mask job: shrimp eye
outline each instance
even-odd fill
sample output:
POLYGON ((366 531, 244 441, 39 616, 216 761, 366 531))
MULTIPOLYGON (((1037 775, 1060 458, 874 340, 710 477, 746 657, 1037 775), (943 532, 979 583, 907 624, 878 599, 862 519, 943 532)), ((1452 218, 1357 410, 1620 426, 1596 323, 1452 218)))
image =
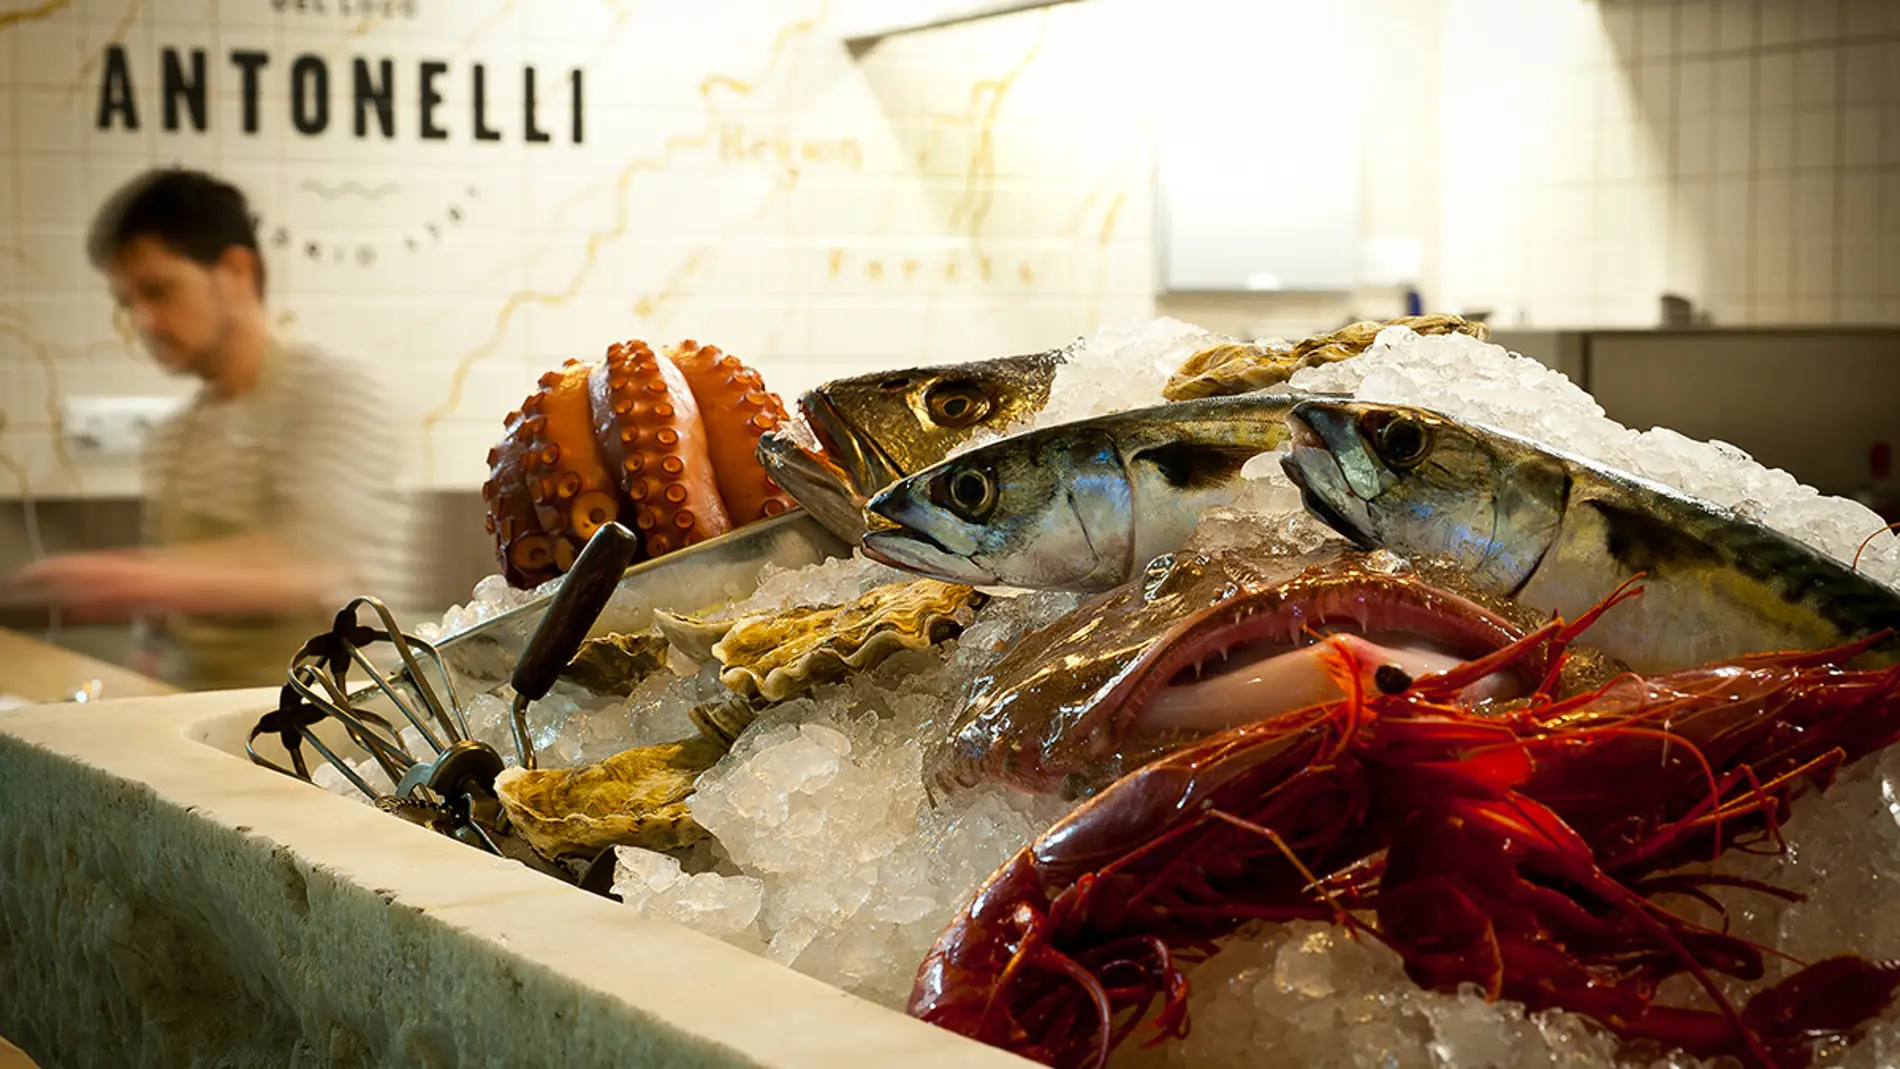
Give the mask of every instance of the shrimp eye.
POLYGON ((1379 666, 1374 673, 1374 683, 1381 693, 1388 695, 1402 694, 1411 687, 1413 681, 1409 674, 1397 664, 1388 663, 1379 666))
POLYGON ((976 385, 964 382, 953 382, 935 385, 926 393, 925 402, 932 419, 940 425, 957 428, 974 424, 988 415, 993 407, 990 398, 976 385))
POLYGON ((1404 468, 1417 464, 1430 450, 1431 440, 1427 429, 1411 418, 1398 417, 1384 424, 1377 431, 1378 448, 1383 459, 1393 467, 1404 468))
POLYGON ((995 478, 988 470, 975 468, 957 468, 932 481, 930 496, 936 504, 951 511, 966 522, 983 523, 995 507, 997 498, 995 478))

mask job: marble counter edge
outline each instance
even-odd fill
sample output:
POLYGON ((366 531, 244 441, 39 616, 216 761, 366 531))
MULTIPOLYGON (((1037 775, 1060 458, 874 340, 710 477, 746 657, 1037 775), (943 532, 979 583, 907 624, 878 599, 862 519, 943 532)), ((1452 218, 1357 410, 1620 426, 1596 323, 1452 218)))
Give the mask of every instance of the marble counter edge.
POLYGON ((379 896, 388 904, 546 971, 578 997, 639 1027, 659 1022, 690 1037, 701 1057, 711 1044, 731 1051, 727 1064, 798 1068, 837 1065, 844 1057, 856 1064, 1027 1066, 1034 1063, 938 1029, 680 925, 640 917, 623 906, 559 884, 514 862, 500 860, 190 738, 190 731, 207 720, 269 709, 277 702, 275 687, 85 703, 31 706, 0 712, 0 767, 5 767, 8 738, 146 790, 157 804, 171 806, 230 835, 261 839, 302 865, 379 896), (667 962, 665 969, 628 968, 629 962, 667 962), (533 911, 522 910, 523 900, 538 900, 533 911))

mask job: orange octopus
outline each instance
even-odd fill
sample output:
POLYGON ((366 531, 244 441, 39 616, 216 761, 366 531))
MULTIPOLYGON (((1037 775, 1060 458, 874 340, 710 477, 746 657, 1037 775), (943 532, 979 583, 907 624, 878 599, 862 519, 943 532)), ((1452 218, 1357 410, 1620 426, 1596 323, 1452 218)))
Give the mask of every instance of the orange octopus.
POLYGON ((597 364, 571 359, 539 379, 538 389, 505 419, 505 436, 488 454, 490 477, 482 486, 488 532, 493 535, 504 578, 511 586, 526 590, 564 573, 593 533, 610 521, 628 522, 639 532, 644 556, 650 559, 790 509, 794 503, 768 476, 755 456, 759 438, 787 417, 780 397, 766 390, 758 373, 719 349, 687 340, 658 354, 638 340, 613 344, 597 364))

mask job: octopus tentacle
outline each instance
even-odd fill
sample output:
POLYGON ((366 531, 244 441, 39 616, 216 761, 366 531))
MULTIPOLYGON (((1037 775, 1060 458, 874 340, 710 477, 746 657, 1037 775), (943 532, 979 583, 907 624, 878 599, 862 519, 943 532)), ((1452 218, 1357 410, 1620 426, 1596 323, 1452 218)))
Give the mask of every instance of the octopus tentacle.
POLYGON ((559 574, 556 569, 553 542, 541 528, 528 487, 525 465, 529 449, 528 416, 518 409, 506 417, 504 438, 487 453, 490 476, 481 489, 487 513, 485 527, 496 540, 496 556, 506 582, 520 590, 535 587, 559 574))
POLYGON ((715 346, 702 346, 688 338, 665 353, 683 371, 706 425, 710 459, 724 506, 733 524, 740 526, 787 511, 794 503, 768 475, 757 458, 758 440, 788 417, 780 396, 767 391, 758 372, 715 346))
POLYGON ((649 558, 725 533, 732 525, 722 501, 715 468, 708 455, 708 437, 695 396, 679 369, 655 355, 647 345, 637 341, 611 346, 604 361, 593 367, 587 381, 593 416, 589 426, 620 487, 633 506, 635 521, 649 558))
POLYGON ((761 436, 787 417, 779 396, 766 391, 758 373, 719 349, 689 340, 660 355, 638 340, 614 344, 598 363, 571 359, 539 378, 538 387, 506 421, 504 438, 489 453, 490 476, 481 489, 506 582, 517 588, 533 587, 566 572, 590 537, 605 523, 616 520, 638 529, 646 556, 653 558, 793 507, 795 503, 769 478, 756 456, 761 436))
POLYGON ((533 452, 530 457, 529 488, 542 529, 553 538, 557 564, 564 573, 591 536, 604 524, 621 518, 624 500, 618 480, 609 471, 593 430, 589 387, 590 364, 569 358, 558 371, 547 372, 539 381, 540 390, 527 403, 534 405, 530 426, 533 452))

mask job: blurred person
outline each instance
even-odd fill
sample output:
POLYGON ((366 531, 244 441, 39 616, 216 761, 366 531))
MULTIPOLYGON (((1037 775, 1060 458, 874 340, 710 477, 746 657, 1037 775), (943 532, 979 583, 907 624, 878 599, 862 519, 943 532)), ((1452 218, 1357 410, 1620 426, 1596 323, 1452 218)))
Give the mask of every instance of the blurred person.
POLYGON ((398 462, 389 396, 360 365, 318 348, 276 338, 265 308, 266 270, 247 200, 236 187, 204 172, 176 168, 148 171, 113 194, 99 211, 88 238, 88 255, 154 360, 169 373, 196 378, 200 386, 149 438, 145 459, 142 545, 134 548, 51 556, 20 571, 6 583, 10 595, 49 603, 81 619, 132 619, 134 636, 130 667, 190 691, 285 684, 289 662, 306 639, 328 630, 337 610, 358 593, 384 597, 399 555, 403 519, 392 481, 398 462))

